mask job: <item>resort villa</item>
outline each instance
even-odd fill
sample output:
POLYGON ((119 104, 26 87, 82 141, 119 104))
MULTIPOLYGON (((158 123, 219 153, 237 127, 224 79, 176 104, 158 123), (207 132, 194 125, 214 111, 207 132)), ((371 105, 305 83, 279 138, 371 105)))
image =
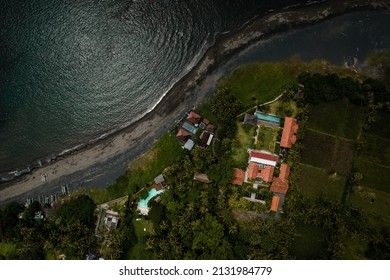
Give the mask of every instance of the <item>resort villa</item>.
MULTIPOLYGON (((249 156, 248 165, 246 171, 235 168, 231 184, 242 186, 244 182, 252 184, 254 189, 257 189, 259 186, 268 188, 274 195, 271 204, 270 211, 281 212, 285 197, 289 187, 289 183, 288 179, 290 171, 290 165, 279 160, 279 156, 268 151, 262 150, 256 150, 248 149, 249 156), (275 177, 274 174, 275 170, 279 170, 279 176, 275 177)), ((283 129, 280 141, 280 147, 290 149, 296 142, 296 134, 298 130, 297 120, 294 118, 286 117, 284 121, 283 129)), ((255 112, 254 114, 245 114, 244 123, 255 126, 263 125, 267 127, 278 128, 281 120, 278 116, 270 115, 259 112, 255 112)), ((257 201, 253 199, 249 199, 252 201, 257 201)), ((250 196, 253 197, 254 193, 250 196)))

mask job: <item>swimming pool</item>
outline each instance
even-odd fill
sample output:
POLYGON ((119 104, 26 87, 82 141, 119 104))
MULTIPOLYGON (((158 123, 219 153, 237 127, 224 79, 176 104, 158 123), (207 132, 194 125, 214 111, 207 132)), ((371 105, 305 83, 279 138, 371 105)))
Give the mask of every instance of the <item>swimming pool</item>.
POLYGON ((276 116, 272 115, 269 115, 258 112, 256 112, 256 117, 259 119, 267 121, 276 123, 280 123, 280 118, 276 116))
POLYGON ((193 134, 196 134, 197 130, 197 128, 189 123, 188 122, 184 122, 182 126, 183 128, 193 134))
POLYGON ((153 188, 149 191, 148 196, 146 199, 140 199, 140 200, 138 204, 138 208, 145 208, 147 209, 148 207, 148 203, 151 198, 163 192, 164 190, 160 189, 162 190, 157 191, 153 188))

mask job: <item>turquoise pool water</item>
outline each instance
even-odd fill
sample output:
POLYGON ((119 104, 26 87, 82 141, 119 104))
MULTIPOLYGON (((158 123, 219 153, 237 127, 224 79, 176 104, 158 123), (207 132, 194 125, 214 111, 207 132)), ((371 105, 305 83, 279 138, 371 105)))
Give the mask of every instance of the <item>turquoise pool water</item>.
POLYGON ((197 130, 197 128, 189 123, 186 122, 181 126, 185 129, 193 134, 196 134, 197 130))
POLYGON ((256 115, 257 118, 262 120, 278 123, 280 123, 280 118, 276 116, 271 115, 267 115, 262 113, 257 112, 256 115))
POLYGON ((141 199, 138 204, 138 207, 141 208, 148 208, 148 203, 151 198, 163 192, 165 190, 162 190, 156 191, 154 188, 149 191, 148 196, 146 199, 141 199))

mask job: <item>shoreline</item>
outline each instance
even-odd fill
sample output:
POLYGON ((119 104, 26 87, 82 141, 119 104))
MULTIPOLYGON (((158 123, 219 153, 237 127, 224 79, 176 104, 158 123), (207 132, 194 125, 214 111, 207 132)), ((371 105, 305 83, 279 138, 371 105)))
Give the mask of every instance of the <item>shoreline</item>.
POLYGON ((148 150, 155 140, 171 127, 175 121, 181 118, 183 114, 193 106, 198 105, 209 96, 211 92, 201 92, 194 96, 193 91, 203 81, 206 76, 211 74, 240 52, 254 43, 291 29, 307 26, 349 12, 361 10, 390 10, 388 1, 377 1, 373 3, 367 0, 339 2, 335 0, 267 13, 261 17, 257 16, 250 20, 241 28, 227 33, 217 34, 214 44, 206 51, 195 67, 186 74, 171 88, 154 108, 144 116, 129 126, 118 131, 92 144, 82 144, 79 149, 56 159, 55 161, 33 170, 29 174, 23 175, 12 181, 0 184, 0 205, 15 200, 22 200, 23 194, 32 191, 38 192, 43 187, 52 188, 56 187, 60 188, 61 179, 76 173, 82 176, 86 174, 88 170, 98 164, 102 165, 116 157, 126 154, 132 160, 148 150), (49 183, 42 183, 40 173, 48 176, 49 183))

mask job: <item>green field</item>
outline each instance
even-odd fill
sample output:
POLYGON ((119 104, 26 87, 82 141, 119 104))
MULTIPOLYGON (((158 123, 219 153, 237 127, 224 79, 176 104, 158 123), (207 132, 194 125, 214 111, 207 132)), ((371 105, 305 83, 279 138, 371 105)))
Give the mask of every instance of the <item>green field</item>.
POLYGON ((220 82, 220 87, 226 87, 232 91, 246 108, 255 106, 271 100, 279 95, 290 85, 296 83, 294 67, 287 63, 264 63, 260 64, 249 64, 238 67, 225 79, 220 82))
POLYGON ((366 141, 367 139, 367 144, 365 148, 361 151, 361 155, 362 155, 370 161, 376 163, 385 165, 390 166, 390 139, 386 139, 369 133, 365 133, 366 141))
POLYGON ((340 201, 342 197, 344 191, 346 180, 345 176, 335 175, 331 175, 324 169, 302 164, 301 167, 302 172, 299 181, 299 190, 306 193, 316 196, 320 196, 323 195, 331 199, 336 201, 340 201))
POLYGON ((354 140, 356 140, 360 132, 364 122, 364 109, 348 102, 347 100, 339 100, 332 102, 326 102, 316 105, 310 105, 309 110, 309 122, 308 124, 311 129, 323 132, 329 134, 354 140))
POLYGON ((332 162, 333 156, 333 152, 336 142, 336 138, 310 130, 306 130, 303 141, 302 160, 303 164, 304 163, 330 170, 332 162))
POLYGON ((304 140, 303 141, 302 162, 305 163, 328 170, 332 170, 343 175, 347 175, 352 167, 353 159, 353 153, 354 143, 330 135, 324 134, 308 129, 305 134, 304 140))
POLYGON ((359 172, 363 174, 363 177, 361 183, 364 186, 390 193, 390 166, 386 166, 375 163, 369 161, 363 157, 359 157, 355 159, 355 166, 359 172))
POLYGON ((384 217, 388 219, 390 218, 390 193, 363 187, 360 193, 353 193, 349 195, 348 199, 348 203, 351 207, 363 209, 368 212, 384 217), (375 195, 374 201, 367 195, 369 193, 374 193, 375 195))
POLYGON ((245 124, 238 122, 237 123, 237 135, 236 139, 238 140, 237 146, 236 144, 232 149, 232 157, 238 167, 239 166, 246 165, 248 161, 248 154, 247 149, 253 147, 254 143, 254 136, 256 127, 245 124))

